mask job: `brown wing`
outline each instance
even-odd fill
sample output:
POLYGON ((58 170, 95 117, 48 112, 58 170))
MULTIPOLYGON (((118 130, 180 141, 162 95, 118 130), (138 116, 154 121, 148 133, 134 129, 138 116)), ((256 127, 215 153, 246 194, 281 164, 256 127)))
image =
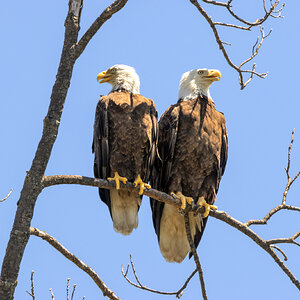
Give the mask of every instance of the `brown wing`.
MULTIPOLYGON (((96 111, 94 127, 93 152, 95 153, 94 168, 94 174, 96 178, 106 178, 114 175, 116 171, 122 176, 126 177, 129 181, 133 182, 140 173, 142 180, 148 182, 150 177, 156 150, 158 125, 156 108, 152 100, 139 95, 126 92, 115 92, 100 98, 96 111)), ((99 189, 99 193, 101 200, 111 208, 110 195, 109 190, 103 189, 99 189)))
MULTIPOLYGON (((99 101, 96 108, 94 127, 94 133, 93 138, 92 151, 95 155, 94 160, 94 174, 95 178, 105 179, 110 176, 110 163, 109 143, 108 139, 109 135, 108 120, 108 113, 107 109, 108 105, 108 100, 106 96, 102 96, 99 101)), ((99 194, 102 201, 107 204, 111 211, 110 202, 110 194, 109 190, 99 188, 99 194)))
MULTIPOLYGON (((221 141, 220 150, 218 151, 214 145, 212 148, 215 155, 216 164, 214 164, 214 168, 212 169, 210 174, 204 179, 201 187, 202 195, 204 194, 205 199, 209 204, 213 204, 215 200, 218 191, 221 178, 224 173, 227 161, 228 153, 228 140, 227 135, 226 124, 225 119, 223 114, 213 109, 213 113, 212 117, 216 118, 218 126, 220 126, 221 130, 221 141)), ((196 233, 194 238, 194 242, 196 249, 199 244, 203 234, 208 218, 203 218, 202 220, 201 229, 196 228, 196 233)), ((205 126, 215 126, 217 125, 207 124, 206 122, 205 126)), ((192 254, 190 251, 189 257, 191 258, 192 254)), ((204 129, 209 132, 208 128, 204 129)))
MULTIPOLYGON (((157 148, 158 155, 156 155, 153 167, 152 175, 151 180, 151 186, 156 189, 160 191, 167 192, 169 179, 173 161, 178 129, 179 115, 178 105, 174 105, 169 107, 167 111, 161 116, 159 123, 159 134, 157 148)), ((160 222, 164 205, 164 202, 161 202, 154 199, 150 198, 150 202, 151 206, 153 223, 158 239, 159 239, 160 226, 160 222)))

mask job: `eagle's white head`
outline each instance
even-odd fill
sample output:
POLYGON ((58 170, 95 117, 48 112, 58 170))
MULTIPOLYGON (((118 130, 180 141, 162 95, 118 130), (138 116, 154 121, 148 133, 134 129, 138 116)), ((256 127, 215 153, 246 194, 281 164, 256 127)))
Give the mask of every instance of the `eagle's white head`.
POLYGON ((211 69, 212 70, 206 69, 196 69, 187 72, 183 74, 180 82, 179 91, 179 99, 186 100, 197 97, 200 93, 201 94, 210 98, 209 88, 212 82, 220 80, 221 76, 220 71, 211 69))
POLYGON ((134 68, 126 65, 122 65, 118 64, 111 67, 105 71, 102 72, 98 74, 97 79, 98 83, 103 83, 107 82, 111 84, 112 88, 111 92, 121 90, 134 93, 139 94, 140 84, 139 76, 137 74, 134 68))

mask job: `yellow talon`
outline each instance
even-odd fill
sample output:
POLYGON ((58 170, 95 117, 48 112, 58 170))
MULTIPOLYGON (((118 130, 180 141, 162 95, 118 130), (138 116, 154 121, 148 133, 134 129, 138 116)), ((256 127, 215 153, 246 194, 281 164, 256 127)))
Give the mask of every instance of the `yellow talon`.
POLYGON ((197 205, 199 205, 201 207, 205 207, 205 212, 203 213, 203 217, 208 217, 210 210, 216 210, 217 208, 217 206, 208 204, 205 200, 203 196, 198 198, 197 205))
POLYGON ((171 195, 176 197, 180 199, 181 203, 181 206, 179 210, 181 211, 186 209, 186 203, 190 204, 191 206, 193 202, 193 198, 192 197, 188 197, 184 196, 181 192, 177 192, 176 194, 172 192, 171 195))
POLYGON ((142 195, 145 188, 146 188, 150 189, 152 187, 148 184, 143 182, 140 176, 140 173, 137 178, 134 182, 134 186, 137 187, 138 184, 140 186, 139 191, 139 195, 142 195))
POLYGON ((122 177, 117 173, 119 172, 115 172, 115 173, 114 177, 110 177, 106 179, 110 181, 115 181, 116 185, 116 189, 119 190, 120 188, 120 181, 124 183, 125 184, 127 183, 127 179, 126 177, 122 177))

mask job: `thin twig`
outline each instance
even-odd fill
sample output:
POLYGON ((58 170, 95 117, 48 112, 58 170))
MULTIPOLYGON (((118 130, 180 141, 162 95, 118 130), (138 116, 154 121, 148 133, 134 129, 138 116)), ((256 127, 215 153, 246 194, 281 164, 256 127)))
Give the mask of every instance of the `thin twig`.
POLYGON ((91 277, 93 280, 103 293, 104 298, 106 296, 110 299, 115 300, 119 300, 119 298, 108 288, 95 271, 86 264, 79 259, 73 254, 70 252, 63 246, 54 238, 43 231, 38 230, 40 229, 30 227, 30 234, 41 238, 46 241, 63 255, 91 277))
POLYGON ((13 190, 14 189, 10 189, 10 191, 7 196, 2 199, 0 199, 0 202, 3 202, 8 199, 11 194, 13 190))
POLYGON ((279 248, 279 247, 275 245, 271 245, 270 247, 275 249, 279 251, 283 256, 285 261, 289 260, 288 259, 286 255, 283 250, 279 248))
POLYGON ((218 32, 216 26, 225 26, 247 31, 251 30, 252 27, 261 26, 270 16, 275 17, 280 17, 273 14, 278 12, 280 15, 284 5, 276 11, 275 8, 279 5, 279 0, 276 0, 273 4, 271 1, 271 6, 269 10, 266 9, 265 0, 263 2, 265 14, 262 18, 258 19, 254 22, 250 22, 242 18, 235 14, 231 7, 232 0, 230 0, 227 2, 221 2, 210 0, 201 0, 204 2, 213 5, 221 6, 227 9, 230 14, 237 20, 247 26, 243 26, 221 22, 214 22, 197 0, 189 0, 198 10, 201 14, 206 20, 212 29, 216 40, 219 46, 219 48, 222 52, 225 59, 230 66, 238 72, 240 85, 241 89, 244 89, 250 82, 253 78, 255 76, 262 78, 266 77, 268 73, 259 73, 255 72, 256 66, 255 62, 252 66, 252 70, 242 70, 242 66, 243 66, 252 60, 257 55, 260 48, 263 42, 269 35, 271 31, 265 36, 262 26, 260 30, 261 32, 261 40, 258 44, 258 40, 253 47, 252 54, 249 58, 246 59, 238 66, 233 63, 223 45, 228 43, 222 42, 218 32), (248 73, 250 74, 247 80, 245 82, 243 73, 248 73))
POLYGON ((191 251, 193 255, 196 266, 198 271, 201 287, 203 299, 206 300, 208 299, 207 296, 205 285, 204 277, 202 268, 200 262, 194 243, 191 233, 189 219, 189 213, 185 213, 184 216, 186 232, 189 244, 190 244, 191 251))
POLYGON ((34 285, 34 271, 32 271, 31 274, 31 292, 25 291, 33 298, 31 299, 35 300, 34 285))
POLYGON ((76 283, 75 285, 74 283, 71 297, 71 300, 73 300, 74 295, 76 287, 76 283))
POLYGON ((51 295, 51 299, 54 300, 55 300, 55 299, 52 288, 50 288, 51 295))
POLYGON ((69 300, 69 288, 70 278, 67 278, 67 286, 66 290, 67 294, 67 300, 69 300))
POLYGON ((183 294, 184 289, 186 288, 189 282, 192 278, 197 272, 197 269, 195 269, 192 273, 187 279, 183 285, 178 291, 174 292, 169 292, 161 291, 149 288, 141 283, 136 272, 134 264, 132 259, 132 255, 130 253, 130 264, 135 278, 138 284, 135 283, 129 279, 127 275, 128 275, 129 265, 127 267, 125 273, 122 265, 121 270, 123 276, 126 280, 129 283, 133 286, 140 289, 148 291, 154 293, 164 295, 176 295, 176 296, 179 300, 183 294))

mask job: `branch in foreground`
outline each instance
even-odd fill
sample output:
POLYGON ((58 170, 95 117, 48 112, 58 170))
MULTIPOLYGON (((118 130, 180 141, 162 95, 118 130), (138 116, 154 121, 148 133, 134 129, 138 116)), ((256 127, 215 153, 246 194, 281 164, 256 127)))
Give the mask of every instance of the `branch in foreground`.
POLYGON ((275 17, 273 18, 281 17, 281 12, 284 6, 276 11, 275 9, 279 4, 279 0, 276 0, 273 4, 271 0, 270 2, 271 6, 269 10, 266 9, 265 0, 263 0, 263 4, 265 12, 265 17, 258 19, 254 22, 250 22, 240 17, 232 11, 231 4, 232 0, 225 3, 209 0, 202 0, 203 2, 214 5, 220 6, 226 8, 231 15, 237 20, 242 23, 248 25, 247 27, 242 26, 234 24, 230 24, 221 22, 214 22, 212 19, 199 3, 197 0, 189 0, 197 9, 206 20, 212 29, 216 40, 219 46, 219 48, 222 52, 225 59, 229 65, 231 67, 237 71, 239 76, 239 81, 241 89, 245 88, 253 78, 255 76, 262 78, 266 77, 268 73, 257 73, 255 70, 257 65, 254 63, 251 70, 243 70, 242 66, 251 61, 257 55, 260 48, 263 42, 269 35, 271 31, 265 36, 263 27, 260 28, 261 36, 260 42, 257 40, 253 47, 252 54, 249 58, 246 59, 238 66, 233 63, 224 47, 224 44, 229 44, 222 41, 217 30, 217 26, 223 26, 230 27, 242 30, 246 30, 250 31, 252 27, 260 26, 270 17, 275 17), (245 81, 242 73, 248 73, 250 74, 249 78, 245 81), (279 15, 274 15, 275 12, 279 15))
POLYGON ((189 213, 185 213, 184 216, 186 232, 188 241, 190 245, 191 251, 193 255, 196 266, 198 271, 201 287, 203 299, 206 300, 208 299, 207 296, 205 285, 204 277, 202 268, 200 262, 193 239, 191 233, 189 219, 189 213))
MULTIPOLYGON (((211 210, 209 215, 222 221, 237 229, 252 239, 256 243, 272 256, 272 257, 279 266, 286 274, 290 279, 295 286, 300 290, 300 283, 292 273, 278 257, 269 244, 255 233, 247 226, 243 223, 233 218, 226 213, 221 211, 211 210)), ((45 176, 43 180, 43 187, 48 187, 53 185, 66 184, 75 184, 91 186, 104 188, 109 189, 115 188, 115 182, 108 182, 107 180, 91 178, 77 175, 54 175, 52 176, 45 176)), ((175 206, 179 208, 181 204, 179 200, 167 194, 151 188, 151 189, 144 191, 144 195, 154 198, 156 200, 170 204, 175 206)), ((122 182, 120 185, 120 189, 132 191, 137 190, 132 183, 127 183, 125 186, 122 182)), ((204 207, 200 208, 196 206, 194 207, 187 207, 187 211, 191 211, 200 213, 204 213, 204 207)))
POLYGON ((40 229, 30 227, 30 234, 41 238, 46 241, 57 250, 64 256, 69 260, 71 261, 82 270, 90 276, 103 293, 103 296, 107 296, 109 299, 114 300, 120 300, 105 284, 101 279, 96 272, 70 252, 63 246, 54 238, 46 233, 39 230, 40 229))
POLYGON ((3 202, 8 199, 11 194, 13 190, 11 188, 10 191, 7 196, 2 199, 0 199, 0 202, 3 202))
POLYGON ((127 268, 125 273, 122 265, 121 271, 123 276, 127 281, 129 283, 133 286, 140 289, 148 291, 153 293, 165 295, 176 295, 176 296, 179 300, 183 294, 184 289, 186 288, 189 282, 192 278, 197 272, 197 269, 193 271, 193 273, 189 276, 184 284, 178 291, 174 292, 167 292, 156 290, 149 288, 141 283, 138 277, 136 272, 135 267, 132 260, 132 256, 130 253, 130 262, 133 273, 138 284, 135 283, 130 280, 127 275, 128 274, 129 266, 128 264, 127 268))

